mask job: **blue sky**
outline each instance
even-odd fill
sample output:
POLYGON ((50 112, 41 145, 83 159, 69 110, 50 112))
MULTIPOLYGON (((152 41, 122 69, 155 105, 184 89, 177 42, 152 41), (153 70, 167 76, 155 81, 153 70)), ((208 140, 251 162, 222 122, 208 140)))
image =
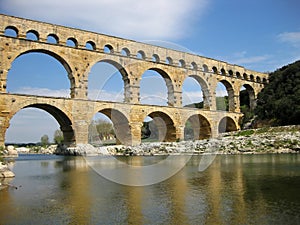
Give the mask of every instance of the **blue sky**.
MULTIPOLYGON (((53 23, 141 41, 157 41, 179 46, 183 49, 187 49, 193 53, 239 65, 261 72, 272 71, 300 59, 300 2, 296 0, 253 0, 249 1, 233 0, 118 0, 111 1, 105 0, 92 0, 78 1, 66 0, 62 1, 54 0, 0 0, 0 13, 53 23)), ((9 73, 8 90, 12 92, 31 93, 41 93, 58 96, 69 96, 69 82, 63 67, 50 57, 31 54, 17 59, 9 73), (35 76, 37 82, 33 84, 31 79, 22 79, 28 76, 35 76), (51 75, 45 72, 45 65, 50 67, 51 75), (34 70, 30 65, 35 62, 34 70), (35 66, 40 64, 41 68, 35 66)), ((51 136, 51 131, 41 131, 42 127, 54 127, 58 125, 50 117, 43 120, 42 126, 30 131, 30 122, 33 114, 37 121, 41 118, 45 118, 44 112, 23 110, 13 118, 12 125, 7 133, 7 141, 38 141, 44 132, 51 136), (19 133, 25 126, 27 130, 26 135, 19 133), (24 124, 24 119, 28 116, 28 125, 24 124), (23 119, 23 123, 18 122, 23 119)), ((104 86, 100 79, 95 82, 95 93, 89 93, 91 97, 100 96, 104 98, 109 98, 113 95, 122 98, 122 87, 113 85, 122 79, 117 75, 112 78, 101 78, 106 81, 104 86)), ((92 69, 91 74, 97 74, 101 73, 114 74, 115 70, 107 65, 100 65, 92 69)), ((192 99, 198 87, 192 81, 187 81, 186 87, 192 94, 188 97, 192 99)), ((151 101, 151 94, 145 90, 144 99, 151 101)), ((155 77, 154 82, 161 82, 160 77, 155 77)), ((163 93, 153 97, 163 98, 163 93)), ((152 75, 145 75, 147 80, 152 75)))

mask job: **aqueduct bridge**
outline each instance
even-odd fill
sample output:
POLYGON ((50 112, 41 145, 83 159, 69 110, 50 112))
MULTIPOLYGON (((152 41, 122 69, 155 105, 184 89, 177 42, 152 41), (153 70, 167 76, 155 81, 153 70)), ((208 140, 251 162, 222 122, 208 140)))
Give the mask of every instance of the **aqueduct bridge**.
POLYGON ((189 53, 97 33, 20 18, 4 15, 0 15, 0 130, 0 145, 4 145, 6 131, 9 126, 11 118, 22 109, 30 107, 38 108, 47 111, 57 120, 64 135, 65 144, 69 145, 84 144, 88 143, 88 127, 95 113, 101 112, 108 116, 113 122, 117 138, 122 144, 135 145, 141 143, 141 129, 145 117, 150 116, 155 122, 159 130, 159 141, 169 141, 182 140, 184 136, 184 128, 187 121, 191 122, 195 139, 216 137, 220 131, 229 131, 239 129, 239 122, 243 115, 240 111, 240 90, 243 85, 249 94, 251 108, 255 107, 255 100, 258 93, 264 86, 268 78, 267 74, 252 71, 239 66, 189 53), (70 83, 70 98, 63 98, 29 95, 13 94, 7 93, 7 76, 13 62, 17 57, 32 52, 48 54, 58 60, 66 69, 70 83), (89 72, 96 62, 106 62, 117 68, 122 75, 124 86, 124 102, 120 103, 104 101, 89 100, 87 95, 89 72), (148 70, 152 70, 158 72, 164 80, 168 91, 168 106, 145 105, 140 103, 140 83, 142 74, 148 70), (201 86, 203 94, 203 109, 183 107, 182 102, 182 88, 184 80, 189 77, 194 78, 201 86), (218 111, 216 107, 216 87, 219 81, 227 88, 229 105, 228 111, 218 111), (34 38, 28 38, 28 34, 34 36, 34 38))

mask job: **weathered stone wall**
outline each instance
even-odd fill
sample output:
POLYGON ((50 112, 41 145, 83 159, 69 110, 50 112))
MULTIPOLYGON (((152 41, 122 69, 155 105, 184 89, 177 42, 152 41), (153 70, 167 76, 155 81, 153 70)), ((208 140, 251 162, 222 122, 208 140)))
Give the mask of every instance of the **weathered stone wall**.
POLYGON ((174 141, 183 139, 185 122, 194 115, 200 115, 201 123, 210 128, 211 136, 216 136, 219 131, 219 124, 223 118, 228 118, 230 122, 226 130, 239 129, 238 121, 241 119, 239 99, 240 88, 244 85, 249 93, 251 101, 250 106, 254 107, 257 94, 262 89, 268 78, 267 74, 252 71, 239 66, 189 53, 174 50, 120 38, 57 25, 4 15, 0 15, 0 123, 0 145, 4 143, 6 130, 13 115, 24 107, 33 107, 40 108, 48 112, 56 118, 60 125, 67 145, 72 145, 76 143, 87 143, 88 124, 95 113, 100 112, 110 115, 119 135, 117 139, 121 142, 127 144, 140 144, 141 135, 140 131, 144 118, 151 114, 162 119, 166 135, 163 139, 174 141), (29 52, 38 52, 50 55, 58 60, 66 69, 70 83, 70 98, 57 98, 6 94, 8 72, 14 60, 18 57, 29 52), (124 84, 124 104, 99 101, 91 101, 87 99, 88 76, 91 69, 96 63, 101 61, 109 63, 117 68, 122 73, 124 84), (168 91, 168 107, 140 105, 140 83, 143 73, 149 69, 156 71, 164 78, 168 91), (204 110, 182 108, 182 89, 184 81, 187 77, 192 77, 198 81, 201 86, 204 97, 204 110), (222 112, 216 111, 216 85, 221 81, 226 87, 229 97, 229 112, 222 112), (37 40, 31 40, 25 36, 29 33, 34 34, 37 40), (7 34, 8 30, 15 31, 16 35, 12 37, 7 34), (71 41, 74 46, 67 46, 67 40, 71 41), (49 42, 49 36, 57 42, 55 43, 49 42))

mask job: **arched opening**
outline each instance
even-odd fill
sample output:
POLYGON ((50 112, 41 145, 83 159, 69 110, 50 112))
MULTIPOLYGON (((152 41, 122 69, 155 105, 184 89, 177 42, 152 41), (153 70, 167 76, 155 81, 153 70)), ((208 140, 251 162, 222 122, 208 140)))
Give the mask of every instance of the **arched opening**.
POLYGON ((254 116, 255 100, 255 93, 253 88, 248 84, 245 84, 241 87, 239 95, 240 97, 240 109, 244 116, 241 122, 242 127, 252 120, 254 116))
POLYGON ((218 74, 218 70, 217 67, 213 66, 215 67, 212 67, 212 70, 214 74, 218 74))
POLYGON ((155 105, 174 105, 174 91, 172 82, 168 74, 161 70, 156 68, 151 68, 143 73, 140 83, 140 103, 142 104, 155 105))
POLYGON ((256 82, 259 83, 261 83, 261 79, 258 75, 256 78, 256 82))
POLYGON ((209 90, 207 85, 205 81, 200 77, 196 75, 191 75, 185 79, 182 88, 182 97, 183 107, 200 108, 208 109, 210 108, 209 95, 209 90))
POLYGON ((228 132, 237 131, 237 128, 235 123, 233 119, 229 117, 224 117, 224 119, 223 117, 219 123, 218 129, 219 133, 223 133, 228 132))
POLYGON ((176 141, 176 129, 172 120, 168 115, 162 112, 153 112, 148 115, 144 120, 142 130, 141 128, 141 133, 142 141, 145 142, 149 141, 166 142, 172 142, 176 141))
POLYGON ((4 35, 10 37, 18 37, 18 29, 16 27, 12 26, 9 26, 5 28, 4 35))
POLYGON ((112 46, 108 44, 106 45, 105 45, 103 49, 104 53, 106 53, 110 54, 114 53, 114 50, 112 46))
POLYGON ((31 143, 35 144, 41 142, 41 137, 45 135, 49 136, 49 144, 53 143, 56 144, 64 144, 65 146, 69 146, 75 143, 74 132, 72 128, 72 122, 62 111, 55 107, 47 104, 33 104, 25 107, 19 111, 14 115, 10 121, 10 126, 7 130, 5 139, 6 143, 15 144, 24 144, 31 143), (60 130, 63 134, 63 141, 60 143, 56 143, 54 134, 56 130, 60 130))
POLYGON ((199 114, 198 115, 194 115, 188 118, 188 119, 185 125, 184 132, 184 139, 187 140, 196 140, 209 139, 211 136, 211 127, 209 121, 203 116, 199 114))
POLYGON ((96 113, 93 118, 89 126, 89 143, 95 146, 107 145, 116 144, 120 144, 131 145, 131 132, 128 120, 124 114, 117 110, 113 109, 104 109, 96 113))
POLYGON ((88 76, 88 99, 93 100, 97 100, 117 102, 124 102, 124 96, 127 85, 129 85, 129 82, 127 74, 123 67, 117 63, 111 60, 103 60, 93 65, 88 76))
POLYGON ((196 63, 194 62, 192 62, 191 65, 191 69, 194 70, 198 70, 198 67, 196 63))
POLYGON ((145 60, 146 59, 146 55, 145 55, 144 51, 140 50, 141 51, 138 51, 136 56, 138 59, 142 59, 145 60))
POLYGON ((59 39, 57 35, 53 34, 49 34, 47 37, 47 43, 54 44, 58 44, 59 43, 59 39))
POLYGON ((72 79, 68 79, 68 75, 72 73, 67 63, 61 58, 57 55, 51 52, 43 51, 32 51, 23 53, 14 60, 8 73, 7 80, 7 92, 11 93, 22 94, 36 95, 40 96, 63 97, 70 97, 70 88, 74 87, 72 79))
POLYGON ((167 57, 166 60, 166 64, 171 65, 173 64, 173 59, 171 57, 167 57))
POLYGON ((235 110, 234 101, 234 91, 231 85, 228 81, 224 80, 218 82, 216 89, 216 109, 218 110, 225 111, 229 111, 233 112, 235 110))
POLYGON ((158 55, 157 54, 153 54, 152 59, 153 62, 159 63, 160 61, 160 59, 158 55))
POLYGON ((121 51, 121 55, 130 57, 130 50, 127 48, 123 48, 121 51))
POLYGON ((78 43, 76 39, 74 38, 68 38, 66 42, 66 44, 67 46, 77 48, 78 47, 78 43))
POLYGON ((184 60, 182 59, 180 60, 179 61, 178 66, 184 68, 186 67, 186 64, 184 60))
POLYGON ((34 30, 31 30, 26 33, 26 38, 27 40, 38 41, 39 39, 39 33, 38 32, 34 30))
POLYGON ((87 48, 85 49, 92 50, 96 50, 96 44, 92 41, 87 41, 85 47, 87 48))

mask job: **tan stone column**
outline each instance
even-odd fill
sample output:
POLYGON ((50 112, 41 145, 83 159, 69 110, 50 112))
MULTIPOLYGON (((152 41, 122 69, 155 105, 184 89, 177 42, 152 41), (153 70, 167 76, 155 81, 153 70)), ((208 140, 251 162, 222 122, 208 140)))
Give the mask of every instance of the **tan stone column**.
POLYGON ((131 133, 131 141, 130 145, 134 146, 137 145, 141 144, 141 130, 142 124, 139 122, 132 122, 130 123, 131 133))

